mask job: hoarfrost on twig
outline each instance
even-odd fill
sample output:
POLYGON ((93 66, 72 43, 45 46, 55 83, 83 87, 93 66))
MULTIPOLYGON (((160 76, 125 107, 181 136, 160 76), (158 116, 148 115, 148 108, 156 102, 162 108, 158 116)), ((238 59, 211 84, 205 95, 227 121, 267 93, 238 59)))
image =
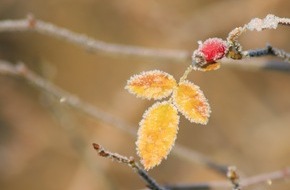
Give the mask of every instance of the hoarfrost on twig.
POLYGON ((290 19, 288 18, 281 18, 271 14, 269 14, 263 19, 255 18, 251 20, 248 24, 245 25, 245 28, 252 31, 254 30, 261 31, 265 29, 276 29, 280 23, 280 25, 290 25, 290 19))

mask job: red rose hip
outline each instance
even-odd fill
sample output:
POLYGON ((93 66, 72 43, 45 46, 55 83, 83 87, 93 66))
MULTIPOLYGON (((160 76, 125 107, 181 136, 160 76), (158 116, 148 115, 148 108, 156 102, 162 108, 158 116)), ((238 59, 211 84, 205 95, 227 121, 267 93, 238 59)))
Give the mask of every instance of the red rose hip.
POLYGON ((199 46, 198 51, 202 53, 206 62, 210 63, 211 62, 215 62, 215 61, 224 57, 226 53, 227 49, 227 43, 223 40, 219 38, 209 38, 199 46))

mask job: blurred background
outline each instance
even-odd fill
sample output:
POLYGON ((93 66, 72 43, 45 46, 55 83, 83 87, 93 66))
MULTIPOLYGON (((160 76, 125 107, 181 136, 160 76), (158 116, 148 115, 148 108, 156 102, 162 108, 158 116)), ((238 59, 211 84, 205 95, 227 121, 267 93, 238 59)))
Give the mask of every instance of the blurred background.
MULTIPOLYGON (((130 190, 146 188, 144 182, 126 165, 116 163, 98 156, 91 146, 93 142, 99 143, 109 150, 138 159, 135 149, 135 138, 112 126, 85 115, 59 102, 20 78, 0 75, 0 189, 11 190, 21 189, 64 190, 130 190)), ((112 0, 108 1, 94 0, 0 0, 0 20, 25 18, 29 12, 38 18, 106 42, 155 48, 176 49, 192 51, 197 48, 197 41, 213 37, 226 38, 229 31, 238 26, 242 26, 255 17, 263 18, 269 13, 282 17, 290 17, 289 9, 290 1, 284 0, 219 0, 182 0, 176 1, 154 0, 139 1, 129 0, 112 0)), ((220 70, 213 72, 192 72, 188 78, 201 87, 209 101, 212 108, 211 118, 207 126, 192 124, 182 117, 176 142, 204 155, 220 164, 237 166, 243 177, 247 177, 284 168, 290 165, 290 135, 290 77, 289 72, 269 70, 251 70, 224 66, 220 70)), ((91 53, 80 47, 51 37, 31 32, 0 33, 0 59, 14 62, 23 61, 29 68, 48 80, 85 101, 129 123, 137 128, 143 112, 154 102, 138 99, 123 89, 127 80, 134 74, 147 70, 160 69, 179 78, 190 63, 171 60, 159 60, 148 58, 91 53)), ((149 172, 157 181, 163 184, 186 183, 219 180, 225 180, 224 176, 213 170, 200 164, 183 160, 170 153, 167 160, 149 172)), ((281 27, 274 31, 245 33, 240 39, 244 49, 261 48, 268 42, 277 47, 290 51, 289 38, 289 28, 281 27)), ((275 182, 270 186, 265 185, 253 186, 244 189, 290 189, 289 179, 275 182)), ((268 57, 259 60, 267 61, 275 59, 268 57)))

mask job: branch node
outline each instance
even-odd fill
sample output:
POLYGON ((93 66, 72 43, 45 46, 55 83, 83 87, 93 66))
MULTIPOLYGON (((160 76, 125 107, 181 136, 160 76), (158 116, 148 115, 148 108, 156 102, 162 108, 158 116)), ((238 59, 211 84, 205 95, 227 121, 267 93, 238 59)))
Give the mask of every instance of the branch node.
POLYGON ((236 166, 229 166, 228 169, 227 174, 227 178, 229 179, 233 186, 233 190, 241 190, 240 185, 239 175, 238 175, 236 166))
POLYGON ((112 159, 114 161, 116 161, 120 163, 123 163, 131 167, 133 170, 137 172, 142 179, 147 183, 147 187, 148 187, 153 190, 166 190, 158 184, 157 184, 155 180, 148 175, 135 161, 133 157, 128 158, 128 157, 123 156, 116 153, 114 153, 107 151, 100 145, 96 143, 94 143, 92 144, 94 148, 98 153, 100 156, 112 159))
POLYGON ((24 63, 20 62, 21 63, 17 63, 15 67, 16 72, 20 75, 24 76, 25 75, 29 72, 28 69, 24 63))
POLYGON ((32 13, 29 13, 26 18, 28 23, 28 28, 33 29, 35 28, 36 24, 36 19, 32 13))

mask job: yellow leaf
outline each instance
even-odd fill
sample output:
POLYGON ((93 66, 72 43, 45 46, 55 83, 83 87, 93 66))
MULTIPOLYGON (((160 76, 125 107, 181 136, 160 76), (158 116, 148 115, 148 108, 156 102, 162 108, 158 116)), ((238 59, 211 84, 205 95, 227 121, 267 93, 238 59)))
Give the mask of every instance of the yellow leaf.
POLYGON ((138 131, 138 139, 136 143, 138 155, 141 157, 141 161, 145 169, 148 170, 159 164, 160 164, 161 160, 167 157, 175 141, 178 129, 179 118, 177 110, 174 105, 166 101, 162 102, 157 102, 152 106, 144 113, 142 121, 140 123, 140 127, 138 131))
POLYGON ((206 98, 205 97, 203 93, 199 88, 199 87, 190 82, 186 80, 180 83, 173 93, 173 97, 174 103, 179 111, 189 120, 192 122, 203 124, 207 124, 209 116, 210 116, 210 108, 206 98))
POLYGON ((169 74, 162 71, 157 70, 153 70, 153 71, 142 72, 141 74, 137 75, 134 76, 129 79, 125 88, 126 89, 131 93, 136 95, 138 97, 150 99, 156 99, 154 100, 161 99, 167 97, 172 93, 173 89, 176 85, 176 82, 174 78, 169 74))

